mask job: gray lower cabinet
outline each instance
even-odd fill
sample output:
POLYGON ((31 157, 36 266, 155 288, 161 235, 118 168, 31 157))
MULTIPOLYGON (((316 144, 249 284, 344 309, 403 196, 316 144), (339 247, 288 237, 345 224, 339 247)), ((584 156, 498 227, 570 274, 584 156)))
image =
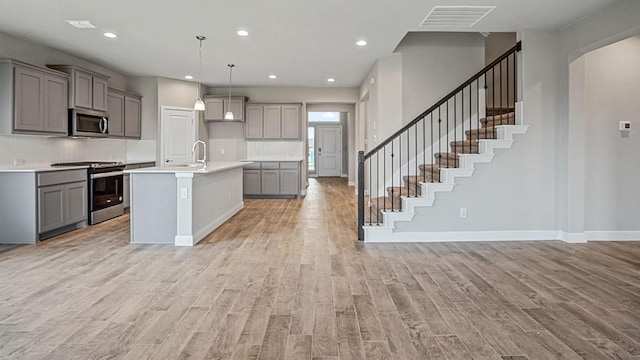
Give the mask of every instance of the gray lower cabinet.
POLYGON ((280 194, 280 170, 261 170, 261 194, 280 194))
POLYGON ((3 59, 0 63, 0 119, 0 132, 6 134, 16 133, 33 134, 55 134, 66 135, 68 128, 68 114, 67 110, 68 94, 68 75, 64 73, 23 63, 15 60, 3 59))
POLYGON ((87 187, 86 170, 84 169, 75 170, 38 173, 38 197, 37 201, 38 213, 38 233, 43 234, 73 224, 87 220, 88 205, 87 201, 88 191, 87 187))
POLYGON ((297 197, 299 194, 300 172, 299 167, 299 162, 258 162, 245 167, 243 180, 244 194, 249 196, 258 195, 262 197, 277 196, 297 197))
POLYGON ((245 195, 259 195, 262 193, 261 186, 261 170, 249 170, 245 169, 243 173, 243 189, 245 195))
POLYGON ((280 170, 280 194, 298 194, 298 185, 300 181, 299 171, 297 170, 280 170))

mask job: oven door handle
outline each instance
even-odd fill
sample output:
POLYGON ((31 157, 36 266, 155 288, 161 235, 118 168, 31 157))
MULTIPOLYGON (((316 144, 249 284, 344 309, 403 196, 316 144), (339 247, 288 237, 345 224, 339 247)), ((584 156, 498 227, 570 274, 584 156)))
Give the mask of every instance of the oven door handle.
POLYGON ((122 171, 112 171, 114 172, 101 173, 95 174, 93 174, 89 177, 92 179, 96 179, 124 175, 124 172, 122 171))

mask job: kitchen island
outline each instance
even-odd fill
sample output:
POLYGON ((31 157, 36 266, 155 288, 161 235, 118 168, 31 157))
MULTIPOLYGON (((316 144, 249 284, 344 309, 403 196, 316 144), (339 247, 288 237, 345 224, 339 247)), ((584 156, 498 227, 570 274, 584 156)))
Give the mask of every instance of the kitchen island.
POLYGON ((177 246, 193 246, 243 208, 243 167, 247 162, 209 162, 206 167, 192 165, 143 168, 124 171, 130 175, 131 205, 130 203, 131 242, 139 244, 173 244, 177 246))

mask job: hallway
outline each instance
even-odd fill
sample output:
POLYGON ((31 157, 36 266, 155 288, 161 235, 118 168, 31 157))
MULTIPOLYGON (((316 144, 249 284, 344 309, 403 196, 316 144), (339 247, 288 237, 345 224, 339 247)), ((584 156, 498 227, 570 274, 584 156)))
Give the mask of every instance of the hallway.
POLYGON ((351 359, 522 359, 639 358, 640 346, 640 242, 568 244, 559 241, 425 244, 364 244, 356 241, 355 196, 344 178, 311 179, 305 200, 245 200, 245 209, 193 248, 129 244, 129 216, 125 216, 48 240, 33 246, 0 246, 0 358, 43 359, 351 359))

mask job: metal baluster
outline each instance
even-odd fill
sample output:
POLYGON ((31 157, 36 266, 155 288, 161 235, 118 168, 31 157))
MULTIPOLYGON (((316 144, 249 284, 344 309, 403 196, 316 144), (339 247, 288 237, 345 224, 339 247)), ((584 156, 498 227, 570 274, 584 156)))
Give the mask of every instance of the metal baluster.
POLYGON ((418 176, 418 153, 417 155, 418 147, 418 141, 417 143, 418 135, 418 124, 417 122, 414 131, 414 137, 415 155, 415 159, 414 166, 415 164, 414 170, 415 178, 415 182, 414 189, 416 198, 417 196, 418 190, 417 185, 418 187, 418 180, 417 182, 418 176))
POLYGON ((358 155, 358 201, 357 222, 357 226, 358 240, 364 240, 364 231, 363 227, 365 222, 364 197, 364 152, 359 150, 358 155))
POLYGON ((431 152, 432 165, 430 170, 431 172, 431 182, 435 182, 434 179, 434 166, 435 162, 434 155, 434 142, 433 137, 434 139, 433 124, 433 110, 430 115, 430 132, 431 140, 430 144, 431 152))
MULTIPOLYGON (((450 144, 449 143, 449 100, 447 100, 446 103, 446 143, 445 145, 446 149, 449 149, 450 144)), ((447 164, 447 168, 449 168, 449 152, 447 152, 446 162, 447 164)))
POLYGON ((373 199, 372 175, 372 162, 370 157, 369 159, 369 201, 370 207, 369 205, 370 210, 369 219, 369 225, 372 225, 373 218, 372 213, 373 203, 372 199, 373 199))
MULTIPOLYGON (((386 146, 387 148, 386 144, 383 148, 383 175, 385 180, 386 178, 386 160, 387 162, 386 155, 386 146)), ((386 212, 386 201, 384 201, 383 204, 384 211, 386 212)))
POLYGON ((508 109, 510 110, 511 109, 510 96, 510 80, 509 65, 510 55, 506 60, 506 65, 507 83, 506 85, 507 89, 506 94, 507 98, 506 100, 508 109))
POLYGON ((391 211, 394 211, 394 200, 393 196, 394 176, 393 178, 394 170, 393 172, 394 164, 394 144, 393 146, 394 141, 392 139, 391 146, 391 173, 390 171, 391 177, 391 185, 392 189, 391 204, 391 211))

